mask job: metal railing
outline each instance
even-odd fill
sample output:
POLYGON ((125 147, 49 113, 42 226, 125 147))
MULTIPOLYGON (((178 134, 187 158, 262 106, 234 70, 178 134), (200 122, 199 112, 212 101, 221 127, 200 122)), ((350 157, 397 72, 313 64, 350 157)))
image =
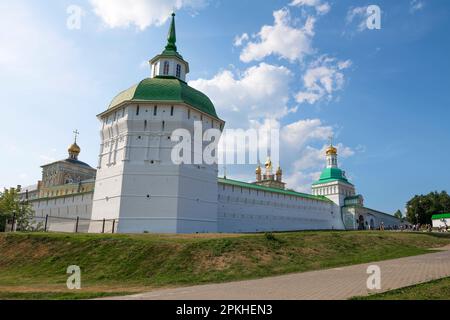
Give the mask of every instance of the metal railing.
POLYGON ((118 221, 117 219, 112 219, 94 220, 78 217, 75 218, 61 217, 47 215, 45 216, 35 216, 32 220, 30 230, 18 230, 16 221, 14 218, 6 224, 5 232, 26 231, 52 232, 73 233, 90 233, 113 234, 117 233, 118 221))

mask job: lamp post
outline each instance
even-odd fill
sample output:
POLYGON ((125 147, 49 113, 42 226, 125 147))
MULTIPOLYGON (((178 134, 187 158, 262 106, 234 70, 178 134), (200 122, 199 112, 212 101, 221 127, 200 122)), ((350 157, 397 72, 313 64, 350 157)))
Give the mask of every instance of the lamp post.
POLYGON ((16 217, 16 210, 13 210, 12 213, 13 213, 12 224, 11 228, 11 232, 14 232, 14 228, 16 217))

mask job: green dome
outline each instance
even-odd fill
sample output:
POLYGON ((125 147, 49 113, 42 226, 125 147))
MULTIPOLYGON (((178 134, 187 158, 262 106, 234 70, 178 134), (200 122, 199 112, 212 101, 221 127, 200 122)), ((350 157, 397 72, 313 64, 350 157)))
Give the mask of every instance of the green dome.
POLYGON ((174 103, 172 104, 183 103, 187 104, 198 110, 216 118, 218 118, 214 105, 206 95, 197 90, 196 90, 189 86, 184 82, 174 77, 157 77, 145 79, 138 84, 124 91, 115 97, 109 106, 108 110, 113 108, 125 102, 140 102, 163 103, 174 103))
POLYGON ((346 183, 351 184, 346 177, 344 172, 341 169, 337 168, 325 168, 320 177, 319 181, 316 182, 312 185, 315 185, 327 183, 335 181, 341 181, 346 183))

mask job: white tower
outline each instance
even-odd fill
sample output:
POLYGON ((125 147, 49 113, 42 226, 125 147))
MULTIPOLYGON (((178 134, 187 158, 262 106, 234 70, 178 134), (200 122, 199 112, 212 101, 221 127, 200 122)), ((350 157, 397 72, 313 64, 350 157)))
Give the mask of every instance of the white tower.
POLYGON ((327 163, 326 167, 323 171, 319 180, 313 184, 312 189, 313 195, 324 196, 330 199, 340 208, 344 206, 346 198, 354 196, 356 194, 354 185, 349 182, 344 172, 338 166, 338 151, 331 143, 326 152, 326 159, 327 163))
MULTIPOLYGON (((172 158, 173 147, 179 143, 170 139, 174 130, 184 129, 194 137, 194 124, 202 123, 203 131, 213 128, 223 131, 224 122, 218 118, 214 106, 207 96, 187 85, 185 76, 189 71, 189 65, 177 51, 175 25, 175 15, 173 14, 167 45, 163 52, 150 61, 151 67, 151 78, 145 79, 138 84, 116 96, 107 110, 98 116, 102 124, 100 153, 93 205, 92 220, 118 219, 118 233, 150 232, 155 233, 194 233, 217 232, 218 171, 217 164, 175 164, 172 158)), ((96 227, 92 226, 90 232, 99 232, 96 227)), ((191 156, 199 152, 192 147, 191 156)))

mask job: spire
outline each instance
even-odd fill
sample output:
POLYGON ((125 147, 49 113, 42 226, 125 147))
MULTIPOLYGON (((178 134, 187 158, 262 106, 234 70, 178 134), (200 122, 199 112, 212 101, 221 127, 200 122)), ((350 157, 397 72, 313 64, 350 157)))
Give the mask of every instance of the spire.
POLYGON ((170 27, 167 38, 167 44, 164 49, 162 53, 156 56, 150 60, 152 78, 159 77, 170 77, 177 78, 182 81, 186 83, 186 76, 189 72, 189 63, 183 59, 183 57, 178 53, 177 49, 176 40, 175 13, 173 13, 171 22, 170 27))
POLYGON ((165 51, 177 51, 176 41, 176 37, 175 18, 175 13, 172 13, 172 20, 168 35, 168 42, 165 49, 167 50, 165 51))

